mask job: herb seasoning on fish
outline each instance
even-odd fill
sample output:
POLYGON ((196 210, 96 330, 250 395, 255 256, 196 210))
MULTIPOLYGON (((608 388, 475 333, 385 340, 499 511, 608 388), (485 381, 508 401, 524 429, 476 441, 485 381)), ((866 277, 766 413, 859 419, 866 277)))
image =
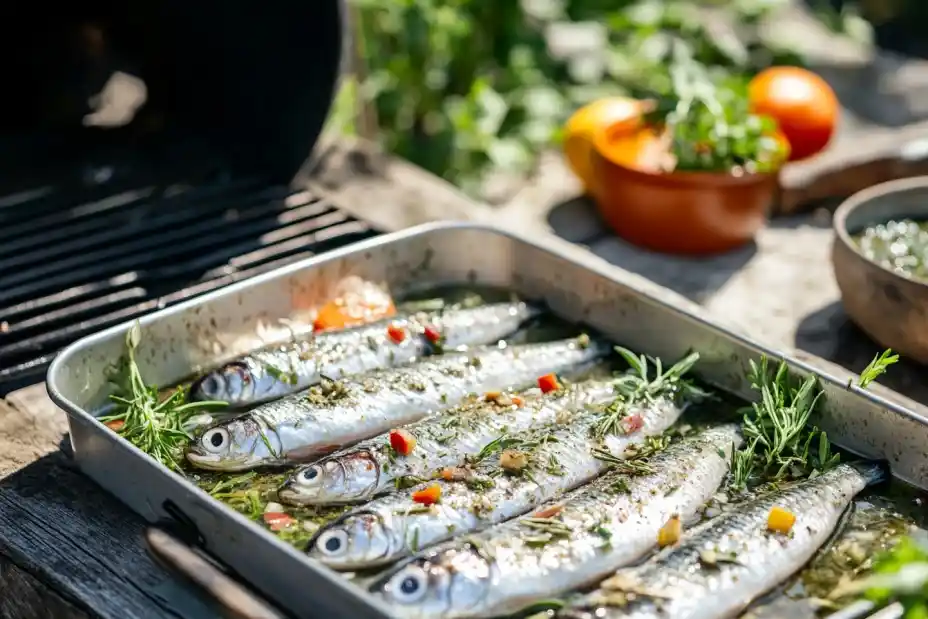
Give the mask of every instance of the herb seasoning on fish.
POLYGON ((503 436, 487 444, 474 459, 469 471, 462 481, 438 481, 442 501, 423 514, 415 510, 409 491, 401 491, 375 500, 352 511, 323 529, 307 550, 311 555, 334 569, 347 570, 384 565, 415 552, 408 540, 416 540, 415 546, 423 548, 466 532, 478 530, 524 513, 551 498, 589 481, 613 466, 634 474, 650 471, 642 462, 625 462, 629 458, 640 457, 647 437, 659 434, 671 426, 683 410, 670 399, 662 399, 656 390, 647 408, 636 409, 632 403, 625 403, 627 416, 638 421, 632 426, 617 425, 614 435, 594 436, 594 430, 605 415, 601 407, 593 407, 578 415, 566 426, 555 425, 541 428, 513 437, 503 436))
POLYGON ((392 318, 363 326, 298 338, 284 344, 251 353, 206 374, 192 384, 189 396, 192 400, 224 400, 234 407, 255 405, 301 391, 321 381, 323 377, 338 378, 401 365, 431 353, 466 346, 492 344, 517 330, 522 324, 537 314, 537 309, 523 302, 486 304, 480 307, 422 312, 392 318), (413 335, 399 340, 391 336, 391 328, 413 335))
POLYGON ((612 472, 540 509, 531 517, 514 520, 490 528, 464 540, 446 543, 410 560, 378 579, 370 588, 400 617, 425 618, 497 617, 520 611, 546 596, 556 595, 599 579, 621 566, 635 561, 656 545, 659 530, 671 516, 692 517, 711 497, 727 475, 731 449, 741 441, 737 425, 729 424, 685 438, 653 457, 650 463, 653 473, 632 477, 620 471, 612 472), (626 493, 617 493, 612 489, 618 480, 626 481, 626 493))
POLYGON ((507 385, 527 386, 541 374, 568 371, 608 355, 609 345, 599 340, 584 348, 575 339, 500 348, 495 347, 435 357, 400 368, 374 371, 358 378, 324 382, 303 393, 262 405, 243 415, 207 428, 187 450, 187 458, 195 467, 214 470, 238 471, 262 466, 305 462, 401 425, 411 423, 456 405, 471 393, 485 391, 507 385))
POLYGON ((405 428, 416 440, 416 448, 409 455, 397 456, 387 436, 379 436, 365 441, 346 451, 335 454, 296 471, 279 491, 281 502, 295 505, 332 505, 365 501, 394 488, 395 483, 407 480, 424 480, 446 467, 443 477, 448 479, 470 474, 465 465, 468 456, 475 456, 489 442, 504 432, 515 435, 527 430, 555 422, 566 423, 572 418, 571 412, 593 403, 605 403, 615 396, 615 383, 611 380, 592 380, 571 385, 555 392, 517 396, 499 392, 490 392, 477 400, 448 411, 440 417, 427 419, 405 428))
POLYGON ((802 568, 831 535, 854 496, 870 484, 882 480, 886 472, 876 464, 842 464, 813 478, 798 482, 788 488, 748 502, 689 531, 681 545, 667 549, 640 566, 621 569, 600 584, 598 589, 557 614, 562 619, 610 619, 618 617, 640 619, 718 619, 738 616, 750 602, 762 595, 802 568), (786 511, 797 518, 788 535, 768 530, 768 519, 774 507, 786 511))

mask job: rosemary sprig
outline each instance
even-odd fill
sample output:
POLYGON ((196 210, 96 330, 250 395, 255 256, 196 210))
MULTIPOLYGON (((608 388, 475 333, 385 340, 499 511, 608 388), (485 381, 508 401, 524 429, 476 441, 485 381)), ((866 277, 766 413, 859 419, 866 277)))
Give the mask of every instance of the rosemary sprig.
POLYGON ((141 338, 141 328, 137 322, 128 331, 125 338, 126 352, 118 365, 110 371, 109 381, 114 385, 114 393, 109 396, 114 405, 113 412, 98 419, 106 423, 123 437, 170 469, 180 473, 181 450, 192 437, 184 428, 185 421, 201 411, 227 407, 227 402, 214 401, 186 402, 186 391, 179 387, 161 400, 158 388, 145 383, 136 362, 135 354, 141 338))
POLYGON ((644 406, 655 403, 659 399, 672 398, 695 399, 705 397, 709 394, 683 378, 692 368, 699 359, 699 354, 695 352, 688 355, 665 371, 659 358, 649 358, 644 355, 638 355, 627 349, 617 345, 616 350, 628 364, 630 369, 627 373, 617 378, 615 385, 616 397, 605 410, 602 419, 594 426, 593 433, 598 438, 624 433, 622 422, 627 415, 631 406, 636 405, 644 406))
POLYGON ((775 372, 769 372, 767 357, 762 357, 759 364, 751 361, 748 377, 754 389, 760 392, 760 401, 743 410, 742 428, 747 446, 732 453, 733 485, 735 489, 745 489, 752 478, 758 475, 774 481, 818 470, 826 470, 838 464, 839 454, 833 454, 826 433, 807 424, 823 393, 815 376, 808 377, 797 386, 789 377, 787 363, 781 362, 775 372), (817 452, 811 448, 817 439, 817 452))
POLYGON ((653 473, 654 469, 645 461, 639 455, 634 458, 626 459, 617 457, 607 450, 599 447, 595 447, 591 449, 591 454, 597 459, 610 465, 619 472, 631 475, 644 475, 653 473))
POLYGON ((893 353, 892 349, 887 349, 880 354, 875 355, 869 364, 861 372, 858 379, 858 386, 865 390, 874 380, 887 371, 889 367, 899 361, 899 355, 893 353))

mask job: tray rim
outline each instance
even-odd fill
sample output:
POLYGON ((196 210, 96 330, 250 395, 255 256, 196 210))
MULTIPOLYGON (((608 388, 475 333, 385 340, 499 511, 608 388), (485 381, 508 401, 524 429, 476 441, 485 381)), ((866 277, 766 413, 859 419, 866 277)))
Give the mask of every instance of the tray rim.
MULTIPOLYGON (((628 272, 551 234, 536 239, 492 223, 460 221, 442 221, 422 224, 355 243, 296 262, 232 284, 132 320, 123 322, 86 336, 68 345, 53 360, 46 374, 46 384, 49 395, 55 403, 66 411, 91 415, 61 393, 56 384, 55 377, 78 350, 119 333, 125 333, 136 321, 142 326, 273 279, 308 269, 320 264, 369 249, 437 231, 454 230, 478 230, 500 235, 531 246, 535 249, 569 261, 629 288, 642 295, 647 302, 658 304, 684 319, 696 322, 759 352, 769 357, 781 359, 807 372, 814 373, 825 379, 894 412, 918 421, 928 422, 928 417, 920 415, 914 410, 871 391, 852 385, 848 388, 846 380, 833 375, 831 371, 821 366, 827 364, 843 370, 850 377, 858 376, 849 370, 811 353, 802 352, 803 359, 732 329, 716 319, 698 305, 683 309, 615 274, 624 275, 628 272), (562 247, 551 247, 551 241, 556 241, 562 247), (571 256, 577 250, 584 253, 571 256)), ((877 385, 901 399, 908 400, 917 407, 918 403, 887 387, 877 385)))
MULTIPOLYGON (((400 231, 386 234, 317 255, 222 288, 84 337, 69 345, 56 356, 47 373, 46 387, 52 401, 68 415, 103 429, 102 425, 91 412, 69 400, 61 391, 57 383, 57 376, 67 369, 70 360, 84 348, 124 333, 135 323, 144 326, 271 280, 314 268, 319 265, 368 250, 436 232, 470 230, 498 235, 571 263, 628 289, 638 295, 642 301, 660 306, 684 320, 697 323, 700 328, 714 331, 716 335, 731 339, 761 355, 777 360, 783 360, 802 373, 812 374, 897 415, 901 415, 919 424, 928 425, 928 417, 870 391, 848 384, 848 379, 857 375, 816 356, 804 353, 808 360, 801 359, 726 327, 701 308, 680 307, 624 277, 627 272, 552 234, 530 236, 514 232, 492 223, 451 221, 425 223, 400 231), (816 361, 831 365, 848 375, 841 378, 825 367, 816 367, 816 361)), ((282 552, 293 555, 325 583, 337 587, 383 617, 390 616, 385 607, 376 598, 332 570, 309 561, 305 554, 210 495, 180 475, 169 477, 173 482, 205 502, 215 514, 244 526, 282 552)), ((148 454, 114 433, 106 431, 104 435, 113 447, 141 458, 146 464, 164 474, 174 473, 148 454)))

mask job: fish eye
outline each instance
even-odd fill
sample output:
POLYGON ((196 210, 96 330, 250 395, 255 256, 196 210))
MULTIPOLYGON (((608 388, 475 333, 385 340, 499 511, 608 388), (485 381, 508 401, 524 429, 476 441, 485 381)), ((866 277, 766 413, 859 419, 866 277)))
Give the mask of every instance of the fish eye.
POLYGON ((227 447, 230 439, 229 432, 224 428, 218 427, 206 431, 202 437, 201 444, 205 450, 211 453, 219 453, 227 447))
POLYGON ((300 481, 309 484, 319 483, 320 478, 321 468, 317 465, 313 465, 306 468, 300 472, 299 477, 300 481))
POLYGON ((347 548, 348 536, 344 530, 337 529, 330 531, 324 532, 318 539, 316 543, 317 548, 324 554, 328 556, 334 556, 342 553, 347 548))
POLYGON ((410 604, 420 600, 426 592, 427 584, 427 576, 423 569, 417 566, 410 566, 401 571, 391 579, 391 594, 398 602, 410 604))

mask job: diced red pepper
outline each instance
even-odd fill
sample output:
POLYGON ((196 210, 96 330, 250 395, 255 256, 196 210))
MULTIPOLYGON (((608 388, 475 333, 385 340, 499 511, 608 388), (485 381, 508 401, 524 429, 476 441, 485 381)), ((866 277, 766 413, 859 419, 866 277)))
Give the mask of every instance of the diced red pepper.
POLYGON ((622 424, 626 434, 630 434, 639 430, 643 427, 644 421, 641 415, 636 413, 622 419, 622 424))
POLYGON ((296 520, 288 514, 281 512, 268 512, 263 514, 263 521, 269 526, 272 531, 280 531, 293 524, 296 520))
POLYGON ((412 496, 412 500, 417 503, 424 505, 432 505, 438 503, 441 497, 441 487, 435 483, 429 486, 413 493, 412 496))
POLYGON ((115 419, 105 422, 104 426, 105 425, 110 429, 115 432, 119 432, 125 425, 125 421, 120 419, 115 419))
POLYGON ((403 342, 406 337, 406 333, 405 329, 395 324, 388 325, 388 336, 394 343, 398 344, 403 342))
POLYGON ((415 436, 406 430, 402 429, 391 430, 389 434, 390 445, 397 454, 404 456, 409 455, 414 449, 416 444, 416 440, 415 436))
POLYGON ((556 390, 560 388, 557 378, 555 374, 547 374, 538 378, 538 385, 543 393, 548 393, 556 390))
POLYGON ((516 407, 520 407, 524 406, 525 402, 525 401, 522 397, 513 395, 515 396, 511 396, 511 398, 512 404, 516 406, 516 407))
POLYGON ((426 326, 424 330, 424 335, 427 340, 433 344, 438 344, 441 340, 441 335, 437 328, 430 326, 426 326))

